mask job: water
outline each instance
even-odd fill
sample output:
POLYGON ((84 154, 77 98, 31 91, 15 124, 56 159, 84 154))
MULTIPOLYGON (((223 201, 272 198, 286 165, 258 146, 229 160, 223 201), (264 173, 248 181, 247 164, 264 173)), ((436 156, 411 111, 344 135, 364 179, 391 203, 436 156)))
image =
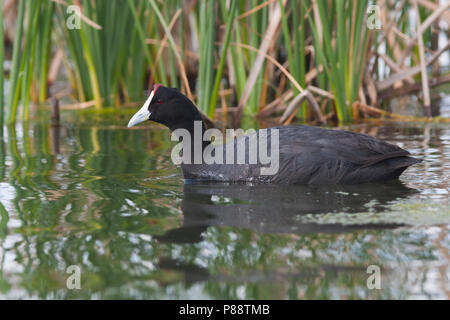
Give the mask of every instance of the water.
POLYGON ((403 298, 450 299, 450 208, 449 204, 450 148, 450 125, 432 124, 377 122, 353 126, 348 129, 370 134, 405 148, 425 162, 408 169, 402 176, 400 182, 342 187, 211 185, 183 185, 181 171, 170 163, 171 144, 167 130, 154 124, 126 130, 127 116, 64 114, 61 127, 53 127, 42 118, 34 119, 30 127, 5 127, 5 138, 0 144, 0 298, 77 299, 159 299, 163 298, 210 299, 326 299, 403 298), (77 265, 81 272, 81 289, 67 289, 67 267, 77 265), (370 265, 379 266, 381 273, 381 289, 367 289, 368 269, 370 265))

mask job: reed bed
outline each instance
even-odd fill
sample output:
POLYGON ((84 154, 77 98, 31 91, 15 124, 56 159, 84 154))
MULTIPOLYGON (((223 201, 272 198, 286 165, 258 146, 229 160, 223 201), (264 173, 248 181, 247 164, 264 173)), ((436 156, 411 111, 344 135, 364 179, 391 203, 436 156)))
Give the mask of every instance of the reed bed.
POLYGON ((242 115, 278 117, 281 123, 288 124, 295 118, 323 123, 332 121, 347 122, 372 114, 367 112, 370 108, 380 109, 384 99, 397 94, 419 92, 426 116, 431 116, 429 87, 449 82, 448 74, 439 74, 438 59, 450 49, 450 42, 439 45, 437 34, 448 32, 450 17, 450 3, 428 0, 395 1, 317 0, 191 0, 187 1, 127 0, 9 0, 3 2, 0 33, 4 40, 0 46, 0 64, 10 60, 10 70, 0 72, 0 88, 3 93, 5 80, 9 88, 6 103, 0 98, 0 121, 14 124, 19 114, 24 121, 29 119, 30 104, 45 106, 53 96, 96 108, 121 107, 143 101, 153 83, 180 88, 210 119, 221 113, 234 115, 235 125, 239 125, 242 115), (54 90, 56 77, 67 81, 67 89, 60 93, 54 90))

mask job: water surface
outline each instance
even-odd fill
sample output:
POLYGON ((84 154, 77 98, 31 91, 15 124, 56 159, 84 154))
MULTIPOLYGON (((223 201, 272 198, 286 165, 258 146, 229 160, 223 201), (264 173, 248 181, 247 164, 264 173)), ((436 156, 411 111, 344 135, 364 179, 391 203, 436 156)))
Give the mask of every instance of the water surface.
POLYGON ((180 169, 171 165, 169 131, 157 125, 144 125, 132 130, 125 128, 127 115, 119 117, 64 114, 61 126, 51 126, 46 115, 33 120, 30 126, 5 127, 5 137, 0 142, 0 298, 79 299, 200 299, 326 299, 405 298, 450 299, 450 208, 449 204, 450 148, 450 128, 448 124, 377 122, 351 126, 346 129, 367 133, 405 148, 424 161, 406 171, 398 182, 341 187, 234 185, 183 185, 180 169), (371 265, 380 266, 382 278, 380 291, 367 289, 367 268, 371 265), (81 269, 81 288, 71 290, 66 287, 67 269, 72 264, 81 269))

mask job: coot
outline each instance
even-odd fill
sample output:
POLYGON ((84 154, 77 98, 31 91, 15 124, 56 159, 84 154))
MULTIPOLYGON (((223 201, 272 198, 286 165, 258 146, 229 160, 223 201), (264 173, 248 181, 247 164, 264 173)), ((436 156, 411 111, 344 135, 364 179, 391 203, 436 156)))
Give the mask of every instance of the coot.
POLYGON ((207 131, 200 112, 191 101, 176 89, 156 84, 144 105, 129 121, 128 128, 149 119, 162 124, 173 132, 180 142, 188 143, 188 148, 182 148, 181 157, 185 156, 181 165, 185 182, 211 181, 292 184, 353 184, 384 181, 397 179, 406 168, 422 161, 409 156, 409 152, 399 147, 379 140, 365 134, 300 125, 279 127, 259 130, 251 134, 243 136, 225 144, 214 145, 203 136, 207 131), (188 137, 179 132, 190 135, 190 142, 185 141, 188 137), (200 134, 200 143, 195 139, 200 134), (205 154, 210 155, 209 161, 205 154), (264 148, 268 149, 261 154, 264 148))

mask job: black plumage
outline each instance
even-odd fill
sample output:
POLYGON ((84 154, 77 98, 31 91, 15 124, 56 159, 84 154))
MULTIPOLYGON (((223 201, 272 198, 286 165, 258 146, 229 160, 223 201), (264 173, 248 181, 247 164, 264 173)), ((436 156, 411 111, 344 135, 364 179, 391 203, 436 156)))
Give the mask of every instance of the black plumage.
MULTIPOLYGON (((267 166, 260 163, 252 164, 182 164, 182 168, 185 179, 197 181, 246 182, 288 184, 352 184, 383 181, 397 179, 406 168, 422 161, 410 156, 409 152, 397 146, 379 140, 364 134, 302 125, 277 127, 279 135, 279 171, 273 175, 261 175, 260 169, 267 166)), ((159 86, 154 91, 155 98, 150 102, 148 109, 150 114, 149 120, 161 123, 173 131, 180 128, 188 130, 194 136, 194 121, 202 121, 202 115, 190 100, 175 89, 159 86)), ((249 156, 248 140, 250 136, 239 137, 234 142, 234 154, 236 155, 238 142, 243 138, 247 143, 245 150, 247 160, 249 156)), ((226 145, 219 145, 214 148, 223 148, 224 159, 226 156, 226 145)), ((274 131, 269 129, 267 133, 270 148, 271 135, 274 131)), ((202 122, 202 132, 206 130, 206 126, 202 122)), ((210 142, 203 142, 204 149, 210 142)), ((258 130, 255 134, 259 136, 262 130, 258 130)))
MULTIPOLYGON (((298 125, 296 126, 285 126, 273 128, 279 130, 279 169, 277 174, 264 176, 260 174, 261 164, 218 164, 210 165, 202 164, 198 165, 192 164, 182 165, 184 175, 186 179, 213 181, 230 181, 299 184, 351 184, 392 180, 398 178, 407 167, 421 161, 410 156, 409 152, 399 147, 376 139, 368 135, 345 131, 325 129, 316 127, 298 125)), ((236 140, 234 150, 236 155, 236 147, 239 139, 249 140, 249 135, 236 140)), ((220 145, 215 148, 223 148, 223 153, 226 154, 226 145, 220 145)), ((268 130, 269 139, 272 131, 268 130)), ((249 148, 246 149, 248 159, 249 148)), ((259 136, 259 131, 254 134, 259 136)))

